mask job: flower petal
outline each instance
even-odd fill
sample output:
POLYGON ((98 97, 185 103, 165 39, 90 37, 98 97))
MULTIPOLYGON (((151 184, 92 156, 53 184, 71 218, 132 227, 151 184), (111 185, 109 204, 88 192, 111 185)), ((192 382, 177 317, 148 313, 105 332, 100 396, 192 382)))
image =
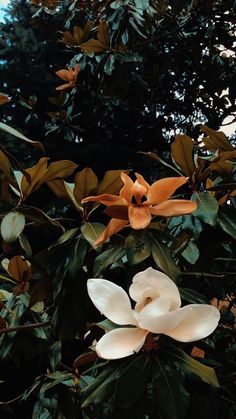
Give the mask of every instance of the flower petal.
POLYGON ((181 186, 187 182, 188 178, 184 177, 171 177, 167 178, 164 178, 157 181, 152 184, 147 194, 148 200, 144 203, 149 205, 151 204, 153 205, 158 204, 166 200, 181 186))
POLYGON ((150 267, 144 271, 138 273, 134 276, 132 284, 129 289, 129 293, 132 299, 138 303, 140 310, 144 305, 145 299, 149 297, 153 300, 162 296, 171 298, 172 303, 169 310, 175 310, 179 308, 181 304, 181 301, 179 291, 175 284, 168 276, 161 272, 150 267))
POLYGON ((204 338, 210 335, 216 328, 220 319, 220 314, 218 310, 214 307, 210 305, 204 304, 192 304, 187 306, 177 311, 182 311, 185 315, 179 325, 172 330, 165 334, 178 341, 185 342, 190 342, 199 340, 204 338))
POLYGON ((138 328, 118 328, 109 332, 102 337, 99 341, 96 346, 96 351, 99 357, 106 359, 117 359, 132 355, 140 350, 144 343, 146 337, 149 332, 145 330, 138 328))
POLYGON ((70 81, 70 72, 68 70, 64 69, 60 70, 54 73, 63 80, 66 81, 70 81))
POLYGON ((168 217, 181 215, 185 214, 189 214, 197 209, 197 205, 195 202, 187 200, 180 200, 175 199, 171 200, 167 200, 151 208, 151 214, 156 215, 168 217))
POLYGON ((125 199, 127 204, 130 204, 131 202, 132 197, 132 193, 131 189, 134 183, 132 180, 126 173, 122 172, 121 174, 121 178, 124 184, 123 188, 120 191, 120 196, 125 199))
POLYGON ((94 244, 97 246, 99 246, 107 240, 114 234, 118 232, 124 228, 128 223, 128 220, 123 220, 112 218, 103 232, 99 236, 94 244))
POLYGON ((122 198, 119 196, 108 194, 103 194, 101 195, 85 197, 81 202, 83 204, 89 202, 99 202, 105 205, 110 206, 115 204, 118 205, 122 204, 125 205, 126 203, 126 201, 122 198))
POLYGON ((132 228, 135 229, 142 229, 146 227, 150 224, 151 220, 151 216, 150 209, 149 207, 141 206, 139 207, 131 205, 128 208, 129 221, 132 228))
POLYGON ((128 206, 126 205, 114 205, 107 207, 104 211, 106 214, 113 218, 125 220, 129 221, 128 220, 128 206))
POLYGON ((135 175, 139 183, 146 188, 147 192, 148 190, 149 192, 150 186, 145 180, 142 175, 136 172, 135 175))
POLYGON ((155 319, 159 316, 160 316, 169 312, 171 304, 171 297, 162 296, 162 297, 156 299, 152 301, 143 307, 141 311, 138 314, 137 318, 138 322, 141 321, 147 317, 152 317, 155 319))
POLYGON ((131 303, 127 294, 121 287, 107 280, 97 278, 93 278, 88 280, 87 284, 88 294, 96 308, 104 315, 113 322, 119 325, 126 325, 128 324, 137 325, 137 322, 134 316, 134 312, 131 307, 131 303))
POLYGON ((147 194, 148 190, 146 187, 141 184, 140 184, 138 180, 136 180, 133 185, 131 189, 132 195, 135 199, 137 204, 140 205, 142 201, 142 198, 147 194))
POLYGON ((67 83, 68 84, 64 84, 57 87, 56 88, 57 91, 63 90, 67 90, 67 89, 71 88, 71 84, 67 83))

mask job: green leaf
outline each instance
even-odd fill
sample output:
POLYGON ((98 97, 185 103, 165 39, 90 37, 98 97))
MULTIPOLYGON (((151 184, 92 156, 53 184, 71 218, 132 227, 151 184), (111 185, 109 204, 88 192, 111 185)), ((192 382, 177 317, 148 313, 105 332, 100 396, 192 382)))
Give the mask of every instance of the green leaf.
POLYGON ((150 357, 145 354, 138 357, 131 361, 131 362, 120 375, 116 383, 114 394, 114 400, 116 405, 120 407, 125 408, 133 405, 142 395, 147 389, 147 384, 151 373, 152 367, 152 362, 150 357))
POLYGON ((189 403, 189 394, 184 385, 183 375, 173 367, 172 368, 157 357, 155 360, 156 364, 153 374, 153 390, 156 397, 159 409, 162 417, 166 419, 180 419, 186 417, 186 413, 188 409, 189 403))
POLYGON ((57 342, 50 346, 49 351, 49 358, 51 369, 54 371, 60 367, 61 359, 61 341, 57 341, 57 342))
POLYGON ((175 282, 176 282, 180 274, 180 272, 173 259, 169 248, 161 243, 155 238, 152 235, 152 255, 155 262, 159 268, 175 282))
POLYGON ((94 262, 94 268, 93 270, 95 277, 99 276, 106 268, 121 259, 126 253, 125 247, 121 245, 117 245, 110 248, 99 254, 96 258, 94 262))
POLYGON ((19 212, 15 211, 17 212, 9 212, 3 219, 1 225, 1 235, 3 239, 6 243, 13 243, 19 236, 22 232, 25 226, 25 216, 19 212))
POLYGON ((132 265, 134 265, 140 263, 151 255, 151 241, 145 230, 141 231, 136 231, 132 233, 127 237, 126 242, 127 252, 127 256, 128 262, 132 265))
POLYGON ((104 231, 104 225, 96 222, 94 223, 87 222, 81 226, 81 231, 84 237, 89 243, 93 248, 97 250, 97 246, 94 245, 94 243, 102 232, 104 231))
POLYGON ((119 367, 115 369, 113 368, 108 368, 102 371, 93 382, 86 387, 81 391, 82 403, 82 409, 91 405, 96 405, 108 400, 112 394, 114 390, 115 383, 119 376, 122 370, 119 367))
POLYGON ((88 247, 87 241, 86 241, 81 235, 77 238, 75 243, 73 242, 71 246, 71 250, 69 252, 68 257, 68 261, 66 267, 68 271, 72 278, 75 278, 83 264, 84 260, 88 247))
POLYGON ((204 296, 196 291, 188 288, 181 288, 183 287, 179 288, 179 291, 182 299, 193 304, 197 304, 202 303, 204 304, 209 303, 208 299, 204 296))
POLYGON ((182 371, 188 376, 204 382, 214 387, 218 388, 219 384, 214 369, 202 364, 186 354, 185 352, 178 348, 173 348, 169 349, 165 348, 165 355, 169 361, 172 361, 176 366, 178 368, 182 371))
POLYGON ((213 226, 215 226, 217 217, 218 206, 218 202, 210 192, 197 192, 199 193, 194 193, 191 198, 192 200, 196 202, 198 206, 196 210, 192 213, 193 216, 198 218, 202 221, 213 226))
POLYGON ((200 254, 199 250, 197 246, 194 242, 190 241, 189 241, 187 245, 183 251, 182 250, 181 256, 189 262, 189 263, 194 264, 196 264, 195 263, 199 257, 200 254))
POLYGON ((224 207, 219 209, 217 223, 218 221, 219 226, 228 234, 235 239, 236 239, 236 224, 235 209, 231 208, 224 207))

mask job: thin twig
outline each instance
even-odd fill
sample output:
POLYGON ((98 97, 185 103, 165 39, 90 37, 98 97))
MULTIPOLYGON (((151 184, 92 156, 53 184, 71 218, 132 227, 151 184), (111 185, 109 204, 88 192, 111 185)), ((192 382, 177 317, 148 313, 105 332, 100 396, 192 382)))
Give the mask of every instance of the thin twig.
POLYGON ((50 321, 46 321, 48 322, 42 322, 30 324, 28 324, 12 327, 8 327, 0 329, 0 335, 3 334, 9 333, 17 331, 22 331, 30 329, 33 329, 41 327, 47 327, 50 325, 50 321))

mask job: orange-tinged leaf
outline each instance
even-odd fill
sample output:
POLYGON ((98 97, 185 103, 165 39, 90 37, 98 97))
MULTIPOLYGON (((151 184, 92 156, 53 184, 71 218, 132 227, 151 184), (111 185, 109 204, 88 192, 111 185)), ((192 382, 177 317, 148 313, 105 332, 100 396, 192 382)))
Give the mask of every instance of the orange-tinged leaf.
POLYGON ((11 184, 15 187, 17 187, 17 184, 11 173, 11 166, 9 160, 2 150, 0 150, 0 170, 4 173, 4 177, 7 182, 11 184))
POLYGON ((7 95, 0 93, 0 105, 2 105, 9 102, 9 99, 7 95))
POLYGON ((23 282, 29 281, 32 277, 32 272, 30 264, 21 256, 14 256, 9 262, 8 267, 8 271, 11 276, 18 282, 25 281, 23 282))
POLYGON ((25 225, 25 219, 24 215, 19 212, 15 211, 17 212, 10 212, 5 216, 4 217, 1 224, 1 235, 3 239, 6 243, 13 243, 19 236, 23 230, 25 225))
POLYGON ((224 151, 220 153, 219 152, 219 156, 220 160, 235 160, 236 158, 236 150, 232 151, 224 151))
POLYGON ((73 43, 77 45, 78 45, 83 41, 84 33, 81 27, 77 26, 76 25, 73 29, 73 43))
POLYGON ((68 194, 64 184, 63 180, 59 179, 59 180, 48 181, 47 184, 49 187, 59 198, 64 199, 68 199, 68 194))
POLYGON ((230 174, 232 171, 233 167, 233 163, 229 161, 220 161, 216 162, 211 162, 209 166, 212 172, 216 172, 223 175, 226 174, 230 174))
POLYGON ((97 36, 98 40, 109 48, 109 42, 108 27, 106 22, 105 21, 101 21, 99 24, 99 27, 97 36))
POLYGON ((69 160, 61 160, 59 161, 53 162, 49 165, 48 169, 41 179, 41 183, 50 181, 64 178, 68 177, 77 169, 78 165, 73 162, 69 160))
POLYGON ((102 181, 99 185, 97 190, 97 194, 105 194, 103 193, 110 194, 117 194, 123 186, 123 182, 121 178, 121 174, 122 172, 126 173, 129 171, 115 170, 111 170, 106 172, 102 181))
POLYGON ((184 175, 191 177, 194 172, 195 168, 195 166, 193 160, 193 156, 194 144, 192 140, 189 136, 185 135, 176 135, 174 142, 171 145, 171 151, 172 157, 174 161, 179 167, 182 171, 184 175))
POLYGON ((98 40, 90 39, 90 40, 80 45, 80 47, 83 51, 87 52, 100 53, 104 53, 108 48, 108 46, 107 46, 100 41, 98 40))
POLYGON ((228 140, 226 135, 221 131, 216 131, 210 128, 206 125, 201 125, 201 128, 200 126, 201 131, 208 135, 206 136, 208 137, 203 137, 202 141, 203 141, 207 149, 211 151, 216 151, 217 149, 225 151, 231 151, 235 149, 233 147, 228 140))
POLYGON ((36 165, 28 169, 25 171, 29 174, 31 181, 30 183, 27 181, 25 176, 23 176, 21 183, 21 188, 24 199, 31 193, 37 189, 41 184, 42 179, 47 170, 47 163, 49 159, 45 157, 40 159, 36 165))
POLYGON ((96 175, 91 168, 87 167, 80 172, 76 174, 75 178, 75 182, 74 195, 77 202, 80 203, 83 198, 88 197, 90 193, 96 189, 98 185, 98 180, 96 175))

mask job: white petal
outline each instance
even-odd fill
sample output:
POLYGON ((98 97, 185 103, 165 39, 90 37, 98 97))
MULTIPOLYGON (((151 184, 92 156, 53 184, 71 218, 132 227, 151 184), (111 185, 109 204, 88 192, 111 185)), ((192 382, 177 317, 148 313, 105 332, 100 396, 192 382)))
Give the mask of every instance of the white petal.
POLYGON ((148 331, 138 328, 118 328, 109 332, 102 337, 99 341, 96 346, 96 351, 99 357, 106 359, 117 359, 125 357, 139 351, 143 345, 145 341, 148 331))
POLYGON ((176 340, 183 342, 190 342, 199 340, 204 338, 211 334, 216 328, 218 324, 220 318, 220 314, 218 310, 213 306, 204 304, 200 305, 196 304, 192 304, 185 307, 181 310, 185 312, 185 316, 176 328, 170 331, 166 334, 176 340))
POLYGON ((137 315, 138 322, 142 322, 145 319, 153 318, 155 321, 157 317, 158 317, 164 314, 169 313, 171 302, 171 298, 169 297, 164 297, 164 296, 154 300, 145 306, 137 315))
POLYGON ((171 297, 171 301, 172 301, 170 309, 173 310, 180 308, 181 302, 180 295, 177 287, 173 281, 165 274, 150 267, 144 271, 140 272, 134 276, 132 285, 130 287, 129 292, 131 297, 134 301, 138 302, 138 306, 135 309, 139 311, 143 306, 145 299, 149 297, 153 300, 159 297, 164 296, 171 297))
MULTIPOLYGON (((162 333, 167 334, 167 332, 175 328, 183 319, 185 315, 184 309, 180 309, 168 312, 161 311, 162 308, 159 304, 159 300, 157 299, 149 304, 143 309, 138 313, 138 323, 141 328, 148 330, 153 333, 162 333)), ((167 305, 165 308, 165 302, 162 307, 166 309, 167 305)))
POLYGON ((113 322, 119 325, 128 325, 126 324, 138 325, 134 315, 129 298, 125 291, 117 285, 105 279, 93 278, 94 279, 89 279, 87 283, 88 293, 96 308, 104 315, 113 322))

